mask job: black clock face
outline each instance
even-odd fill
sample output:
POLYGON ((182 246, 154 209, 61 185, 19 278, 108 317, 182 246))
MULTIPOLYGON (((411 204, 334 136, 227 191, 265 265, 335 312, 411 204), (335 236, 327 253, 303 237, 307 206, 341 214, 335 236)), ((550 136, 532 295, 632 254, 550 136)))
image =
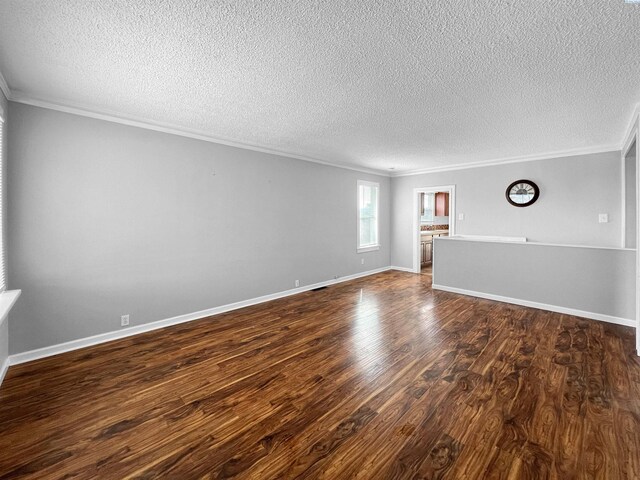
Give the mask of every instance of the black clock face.
POLYGON ((522 207, 528 206, 534 203, 538 199, 539 193, 539 188, 535 183, 529 180, 518 180, 509 185, 506 191, 506 197, 509 203, 515 206, 522 207))

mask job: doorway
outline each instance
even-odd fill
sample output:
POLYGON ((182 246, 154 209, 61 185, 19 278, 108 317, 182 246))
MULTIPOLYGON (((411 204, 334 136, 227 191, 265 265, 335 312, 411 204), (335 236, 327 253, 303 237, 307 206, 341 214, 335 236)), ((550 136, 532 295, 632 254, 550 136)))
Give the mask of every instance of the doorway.
POLYGON ((449 185, 417 188, 413 190, 413 273, 419 273, 424 272, 431 275, 434 263, 434 238, 444 236, 450 236, 455 234, 455 186, 449 185))
POLYGON ((624 225, 624 248, 629 248, 633 249, 637 248, 637 224, 636 220, 637 214, 637 189, 636 180, 637 160, 636 158, 637 142, 635 139, 624 156, 623 160, 624 176, 624 216, 625 220, 624 225))
POLYGON ((640 243, 638 237, 640 230, 640 165, 639 160, 640 118, 636 117, 635 123, 622 151, 623 189, 623 248, 636 249, 636 283, 635 287, 636 297, 636 353, 640 356, 640 294, 637 289, 640 284, 640 255, 638 255, 638 247, 640 243))

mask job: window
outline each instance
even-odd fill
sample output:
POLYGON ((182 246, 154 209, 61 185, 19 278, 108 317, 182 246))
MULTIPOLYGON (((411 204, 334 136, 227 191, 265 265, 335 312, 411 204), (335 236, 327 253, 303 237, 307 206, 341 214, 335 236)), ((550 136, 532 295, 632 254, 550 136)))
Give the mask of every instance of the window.
POLYGON ((5 269, 4 235, 3 222, 3 195, 4 173, 4 147, 3 143, 4 131, 4 121, 2 109, 0 107, 0 293, 6 290, 5 269))
POLYGON ((421 200, 422 204, 421 209, 421 223, 433 223, 434 219, 435 199, 435 193, 421 193, 421 200))
POLYGON ((379 184, 371 182, 363 181, 359 180, 357 184, 358 188, 358 242, 357 249, 358 253, 375 250, 379 250, 379 184))

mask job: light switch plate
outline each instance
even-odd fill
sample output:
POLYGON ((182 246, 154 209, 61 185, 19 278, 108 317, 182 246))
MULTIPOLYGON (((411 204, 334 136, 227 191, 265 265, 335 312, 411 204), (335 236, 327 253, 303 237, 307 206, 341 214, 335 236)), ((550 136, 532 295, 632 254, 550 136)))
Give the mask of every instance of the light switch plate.
POLYGON ((598 219, 599 217, 599 223, 609 223, 608 214, 604 213, 600 213, 598 219))
POLYGON ((464 220, 464 213, 459 213, 458 216, 458 220, 464 220))

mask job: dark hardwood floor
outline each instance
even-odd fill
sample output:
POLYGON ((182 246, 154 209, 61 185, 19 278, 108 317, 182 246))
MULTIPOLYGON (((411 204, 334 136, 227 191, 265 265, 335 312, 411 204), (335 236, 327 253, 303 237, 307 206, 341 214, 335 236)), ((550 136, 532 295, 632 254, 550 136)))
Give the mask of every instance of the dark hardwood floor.
POLYGON ((633 329, 548 312, 431 290, 429 276, 387 271, 382 274, 10 368, 0 391, 0 477, 39 479, 139 478, 366 479, 640 479, 640 363, 635 355, 633 329))

